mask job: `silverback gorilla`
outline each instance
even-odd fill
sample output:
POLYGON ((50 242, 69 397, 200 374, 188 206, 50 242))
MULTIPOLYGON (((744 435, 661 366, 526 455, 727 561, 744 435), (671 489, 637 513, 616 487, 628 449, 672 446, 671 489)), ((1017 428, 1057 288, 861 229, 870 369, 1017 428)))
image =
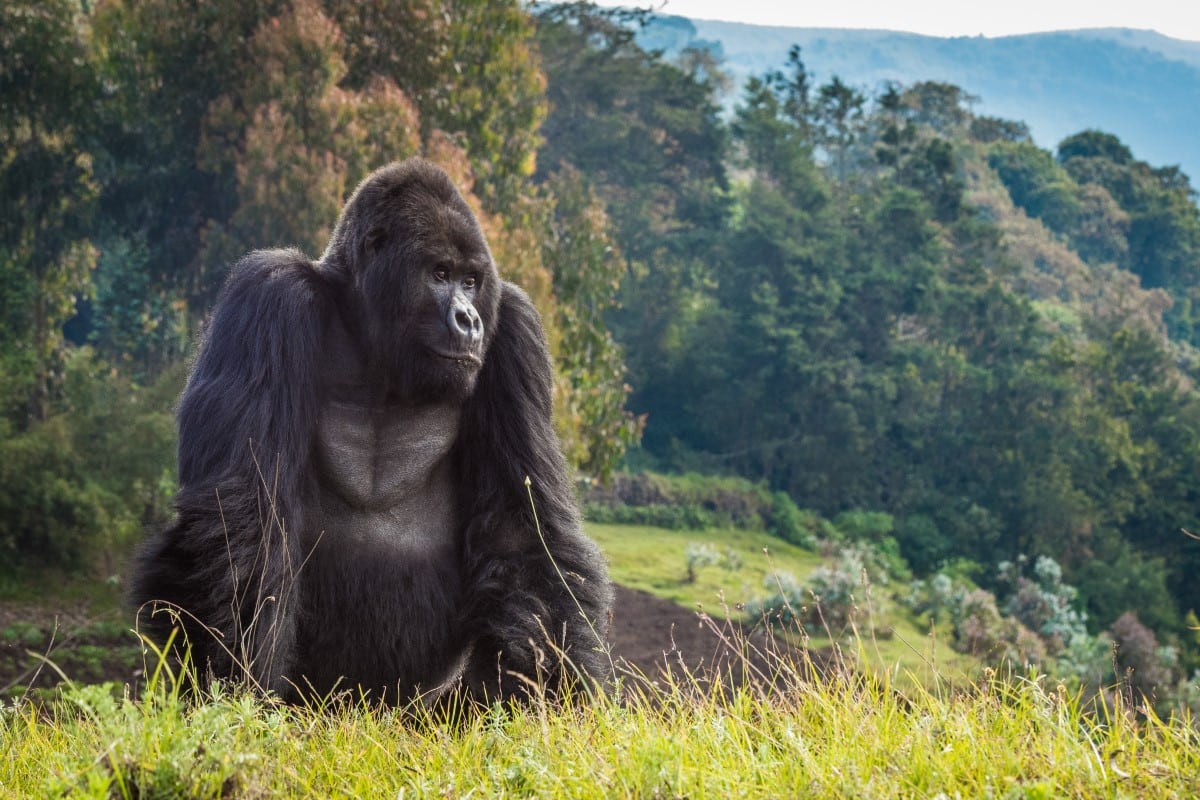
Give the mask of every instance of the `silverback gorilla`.
POLYGON ((315 263, 295 249, 254 251, 235 265, 214 309, 179 406, 179 486, 174 524, 146 541, 136 560, 131 592, 142 631, 154 642, 189 649, 201 681, 233 678, 293 700, 347 689, 395 703, 459 690, 481 700, 520 695, 535 683, 556 694, 571 682, 605 683, 609 662, 603 649, 612 597, 602 555, 583 534, 571 483, 551 421, 552 369, 539 317, 521 289, 501 280, 475 216, 445 173, 427 161, 412 159, 380 169, 361 183, 342 211, 323 257, 315 263))

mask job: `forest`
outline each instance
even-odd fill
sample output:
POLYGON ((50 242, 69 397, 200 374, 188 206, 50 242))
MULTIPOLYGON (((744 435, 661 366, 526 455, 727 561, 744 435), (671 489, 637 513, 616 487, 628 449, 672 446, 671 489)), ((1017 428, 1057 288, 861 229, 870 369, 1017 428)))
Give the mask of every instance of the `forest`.
POLYGON ((173 412, 196 336, 231 262, 251 248, 289 244, 319 256, 345 196, 377 165, 421 153, 449 170, 482 221, 503 276, 524 286, 544 317, 557 370, 556 423, 592 519, 678 526, 728 524, 752 498, 760 524, 798 545, 828 538, 913 585, 914 608, 959 602, 959 614, 1003 628, 971 642, 1010 640, 1025 660, 1055 662, 1063 673, 1112 659, 1111 643, 1126 643, 1155 691, 1186 702, 1200 664, 1200 389, 1200 211, 1191 181, 1177 166, 1148 164, 1108 132, 1082 129, 1049 151, 1034 144, 1023 122, 977 115, 964 91, 944 82, 859 87, 810 77, 801 52, 742 86, 731 114, 715 100, 727 80, 712 52, 691 49, 669 58, 636 43, 645 12, 602 11, 592 6, 425 0, 215 0, 181 6, 168 0, 8 0, 0 10, 0 587, 6 591, 72 574, 118 578, 143 532, 169 520, 175 483, 173 412))

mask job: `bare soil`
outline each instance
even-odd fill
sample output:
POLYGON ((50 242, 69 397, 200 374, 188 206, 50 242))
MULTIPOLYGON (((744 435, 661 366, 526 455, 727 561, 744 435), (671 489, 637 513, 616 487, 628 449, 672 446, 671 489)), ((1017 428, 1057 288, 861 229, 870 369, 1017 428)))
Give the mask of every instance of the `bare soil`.
MULTIPOLYGON (((761 630, 751 630, 738 623, 715 619, 643 592, 617 586, 610 640, 618 673, 634 684, 673 682, 702 688, 716 681, 726 685, 777 683, 782 670, 792 672, 798 664, 813 665, 807 653, 803 659, 761 630)), ((61 682, 60 672, 78 683, 113 682, 137 685, 144 667, 140 648, 130 631, 131 622, 124 610, 91 611, 83 601, 63 608, 52 604, 0 603, 0 698, 21 696, 30 685, 44 690, 61 682)))

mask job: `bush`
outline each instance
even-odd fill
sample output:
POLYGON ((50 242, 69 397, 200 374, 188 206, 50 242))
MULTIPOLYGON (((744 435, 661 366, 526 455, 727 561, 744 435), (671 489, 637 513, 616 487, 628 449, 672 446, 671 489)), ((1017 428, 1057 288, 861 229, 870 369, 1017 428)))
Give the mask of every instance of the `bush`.
POLYGON ((834 527, 852 541, 864 541, 874 543, 880 542, 891 535, 894 529, 894 518, 890 514, 883 512, 856 510, 839 513, 833 521, 834 527))
POLYGON ((783 492, 774 492, 772 496, 770 515, 767 524, 767 530, 781 539, 808 549, 815 549, 818 538, 829 538, 836 532, 832 525, 813 511, 800 509, 794 502, 789 495, 783 492))
POLYGON ((136 386, 96 358, 89 347, 73 351, 66 363, 64 378, 65 408, 45 421, 14 434, 0 428, 0 563, 13 570, 28 566, 80 569, 94 556, 103 555, 106 569, 112 569, 116 558, 128 550, 145 525, 159 523, 166 518, 173 487, 175 428, 169 410, 175 378, 169 376, 151 390, 136 386))
POLYGON ((674 530, 699 530, 709 528, 730 527, 732 523, 727 517, 722 517, 697 506, 658 505, 648 506, 609 506, 591 503, 585 506, 585 516, 591 521, 599 523, 638 525, 643 525, 674 530))
POLYGON ((1155 699, 1167 699, 1172 692, 1177 677, 1174 673, 1175 655, 1173 649, 1160 647, 1153 631, 1142 624, 1135 613, 1127 612, 1117 619, 1109 631, 1116 646, 1115 660, 1119 679, 1126 683, 1135 695, 1155 699))
POLYGON ((1032 580, 1019 572, 1024 559, 1018 559, 1018 563, 1002 562, 998 568, 1001 581, 1014 589, 1004 606, 1004 611, 1041 636, 1050 655, 1056 655, 1068 647, 1075 639, 1087 636, 1086 614, 1073 607, 1078 594, 1075 588, 1062 582, 1062 569, 1054 559, 1041 555, 1035 562, 1032 580))
POLYGON ((649 525, 671 529, 699 529, 721 527, 767 531, 786 541, 810 548, 814 546, 818 537, 832 535, 833 527, 815 513, 799 509, 786 493, 770 491, 762 484, 735 477, 707 476, 691 473, 680 475, 645 473, 633 474, 623 473, 614 476, 608 486, 591 485, 584 488, 583 497, 586 517, 593 522, 649 525))
POLYGON ((957 584, 947 574, 939 573, 927 580, 919 580, 911 582, 908 591, 903 600, 903 604, 915 613, 928 615, 930 621, 935 624, 950 620, 961 602, 966 590, 957 584))
POLYGON ((685 550, 686 572, 686 581, 693 584, 696 580, 698 571, 703 567, 717 564, 721 556, 712 544, 706 543, 689 542, 685 550))
POLYGON ((1045 660, 1045 648, 1037 635, 1013 618, 1001 615, 993 594, 981 589, 977 589, 964 594, 955 615, 955 649, 960 652, 969 653, 996 665, 1021 666, 1028 664, 1042 664, 1045 660))
POLYGON ((798 623, 803 624, 809 616, 808 604, 813 601, 811 594, 790 572, 780 571, 764 577, 764 585, 771 591, 767 596, 748 602, 745 609, 751 622, 788 626, 798 623))
POLYGON ((926 574, 940 567, 950 556, 953 550, 952 542, 941 531, 933 518, 925 514, 916 514, 897 521, 895 536, 905 559, 918 574, 926 574))
MULTIPOLYGON (((806 584, 802 584, 789 574, 770 575, 765 580, 766 587, 775 590, 765 597, 747 604, 747 612, 752 620, 786 624, 798 621, 812 631, 818 631, 827 626, 832 629, 842 628, 852 620, 858 608, 858 599, 865 600, 868 585, 888 583, 888 576, 880 565, 877 554, 868 544, 841 548, 834 564, 820 567, 813 571, 806 584)), ((884 600, 876 596, 873 601, 878 612, 884 600)))

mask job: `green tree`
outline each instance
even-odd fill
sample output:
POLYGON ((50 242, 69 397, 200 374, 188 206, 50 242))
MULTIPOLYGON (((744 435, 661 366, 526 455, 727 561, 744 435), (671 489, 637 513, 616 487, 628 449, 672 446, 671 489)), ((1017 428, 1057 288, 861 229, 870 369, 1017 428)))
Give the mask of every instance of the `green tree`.
POLYGON ((1200 326, 1195 317, 1200 285, 1200 211, 1195 204, 1195 193, 1186 176, 1175 167, 1155 168, 1134 158, 1128 148, 1114 136, 1096 131, 1086 131, 1066 139, 1058 146, 1058 160, 1077 182, 1101 186, 1116 202, 1128 220, 1127 253, 1119 263, 1140 277, 1144 286, 1167 289, 1176 302, 1166 317, 1172 335, 1195 344, 1200 340, 1200 326))
POLYGON ((715 245, 726 212, 724 159, 727 137, 702 66, 694 62, 690 72, 638 47, 634 30, 623 23, 637 21, 623 12, 602 12, 582 4, 542 7, 537 14, 537 42, 547 76, 547 96, 551 110, 542 129, 546 142, 539 154, 538 179, 544 181, 566 164, 583 173, 604 206, 627 264, 616 306, 604 316, 627 355, 632 408, 664 423, 679 415, 673 366, 676 350, 706 293, 712 266, 707 256, 715 245))
POLYGON ((558 325, 562 332, 559 363, 570 388, 566 395, 567 414, 578 423, 567 428, 577 434, 566 441, 569 459, 588 475, 606 482, 629 446, 638 442, 644 420, 635 418, 623 407, 628 393, 622 349, 615 343, 603 317, 613 307, 625 265, 611 237, 607 215, 599 199, 589 190, 581 173, 566 165, 561 170, 549 176, 546 187, 553 199, 553 207, 542 242, 543 256, 553 276, 559 314, 558 325))
POLYGON ((422 138, 428 140, 435 129, 451 134, 468 155, 476 181, 475 188, 486 210, 501 213, 523 193, 536 166, 536 153, 541 141, 538 130, 546 114, 546 84, 533 43, 533 19, 518 0, 487 2, 468 0, 396 2, 392 0, 324 0, 324 9, 347 35, 347 88, 363 90, 379 75, 391 80, 418 107, 422 138))
POLYGON ((0 97, 0 197, 5 198, 5 213, 0 216, 0 371, 7 375, 0 383, 0 412, 23 420, 45 421, 60 390, 64 355, 63 324, 74 315, 77 301, 92 292, 91 273, 98 255, 88 236, 96 191, 92 157, 78 123, 98 88, 91 69, 81 6, 70 0, 57 0, 47 3, 18 0, 0 7, 0 97))
POLYGON ((1063 233, 1073 229, 1081 214, 1081 205, 1076 184, 1048 152, 1028 142, 1003 142, 990 148, 988 163, 998 174, 1008 190, 1015 204, 1025 210, 1028 215, 1040 219, 1052 230, 1063 233))

